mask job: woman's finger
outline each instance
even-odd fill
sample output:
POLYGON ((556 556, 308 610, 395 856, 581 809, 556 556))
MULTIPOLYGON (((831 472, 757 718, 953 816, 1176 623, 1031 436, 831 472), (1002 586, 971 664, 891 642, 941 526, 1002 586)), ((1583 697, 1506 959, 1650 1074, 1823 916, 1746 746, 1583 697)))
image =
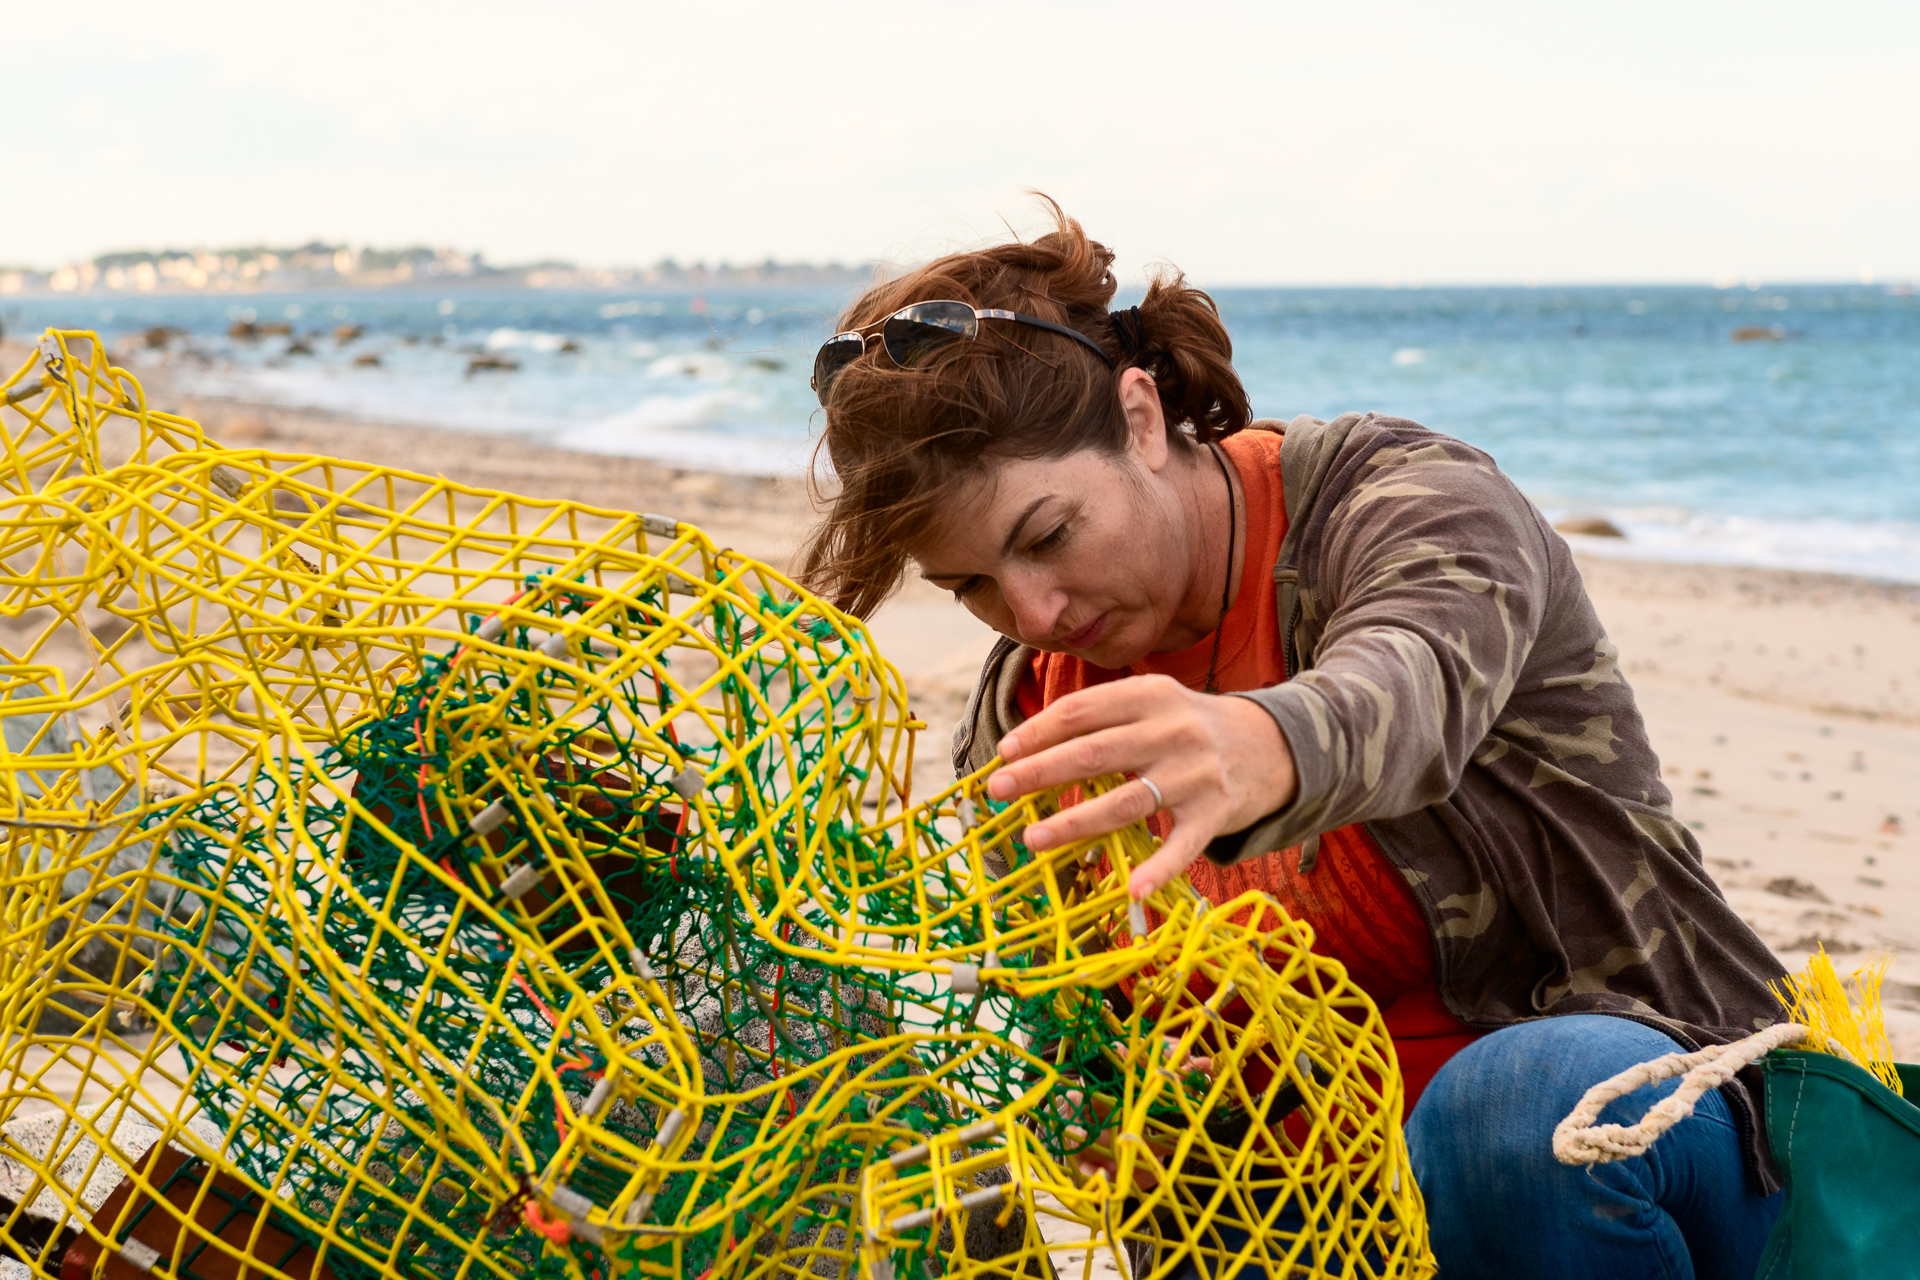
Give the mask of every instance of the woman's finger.
POLYGON ((1080 690, 1062 697, 1002 738, 998 748, 1002 759, 1010 763, 1071 740, 1104 729, 1135 722, 1164 711, 1189 692, 1166 676, 1133 677, 1080 690))
POLYGON ((1071 738, 995 771, 987 783, 988 794, 996 800, 1008 800, 1047 788, 1080 782, 1092 777, 1145 768, 1164 754, 1168 725, 1152 722, 1133 722, 1071 738))
POLYGON ((1160 807, 1149 787, 1135 779, 1108 793, 1065 808, 1058 813, 1028 827, 1022 837, 1030 849, 1043 850, 1120 830, 1151 815, 1160 807))
POLYGON ((1145 899, 1185 870, 1197 858, 1207 842, 1219 833, 1194 823, 1177 822, 1172 832, 1161 848, 1131 872, 1128 887, 1130 896, 1137 901, 1145 899))

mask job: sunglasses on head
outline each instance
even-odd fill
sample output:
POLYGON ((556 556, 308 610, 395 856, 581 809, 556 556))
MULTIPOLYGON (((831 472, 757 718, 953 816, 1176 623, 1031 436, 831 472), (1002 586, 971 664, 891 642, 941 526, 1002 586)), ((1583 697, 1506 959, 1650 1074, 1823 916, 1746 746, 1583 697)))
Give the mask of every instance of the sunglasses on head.
MULTIPOLYGON (((956 342, 976 339, 982 319, 1006 320, 1062 334, 1084 344, 1112 369, 1113 361, 1097 343, 1075 329, 1035 317, 1001 309, 977 309, 961 301, 940 300, 912 304, 877 322, 883 350, 898 368, 913 368, 929 354, 956 342)), ((826 402, 832 382, 839 372, 863 354, 871 333, 858 329, 833 335, 820 347, 814 363, 811 385, 823 407, 826 402)))

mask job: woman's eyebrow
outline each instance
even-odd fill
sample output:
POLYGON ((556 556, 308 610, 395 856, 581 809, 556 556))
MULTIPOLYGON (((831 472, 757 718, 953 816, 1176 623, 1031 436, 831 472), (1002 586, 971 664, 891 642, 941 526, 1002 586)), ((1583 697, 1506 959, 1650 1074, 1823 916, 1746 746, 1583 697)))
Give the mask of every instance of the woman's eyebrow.
POLYGON ((1024 508, 1010 529, 1003 544, 1001 555, 1005 556, 1010 554, 1022 531, 1027 520, 1043 505, 1057 495, 1046 493, 1035 499, 1024 508))

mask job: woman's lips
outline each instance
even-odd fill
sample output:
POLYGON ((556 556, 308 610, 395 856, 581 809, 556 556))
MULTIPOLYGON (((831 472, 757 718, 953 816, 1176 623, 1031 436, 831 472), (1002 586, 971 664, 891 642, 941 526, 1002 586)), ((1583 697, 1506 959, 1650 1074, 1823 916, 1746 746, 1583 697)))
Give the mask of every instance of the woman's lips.
POLYGON ((1062 643, 1065 648, 1070 649, 1084 650, 1092 645, 1103 631, 1107 620, 1107 615, 1103 613, 1078 630, 1064 637, 1062 643))

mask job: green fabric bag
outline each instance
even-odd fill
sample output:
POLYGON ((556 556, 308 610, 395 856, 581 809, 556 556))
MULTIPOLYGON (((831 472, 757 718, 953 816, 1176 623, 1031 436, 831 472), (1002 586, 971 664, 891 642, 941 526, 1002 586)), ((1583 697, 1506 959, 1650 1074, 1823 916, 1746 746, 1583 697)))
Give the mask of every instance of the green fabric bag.
POLYGON ((1920 1277, 1920 1105, 1920 1066, 1897 1065, 1906 1098, 1895 1093, 1861 1067, 1831 1054, 1775 1049, 1762 1060, 1770 1147, 1786 1175, 1785 1205, 1767 1243, 1755 1280, 1855 1280, 1862 1277, 1920 1277))

